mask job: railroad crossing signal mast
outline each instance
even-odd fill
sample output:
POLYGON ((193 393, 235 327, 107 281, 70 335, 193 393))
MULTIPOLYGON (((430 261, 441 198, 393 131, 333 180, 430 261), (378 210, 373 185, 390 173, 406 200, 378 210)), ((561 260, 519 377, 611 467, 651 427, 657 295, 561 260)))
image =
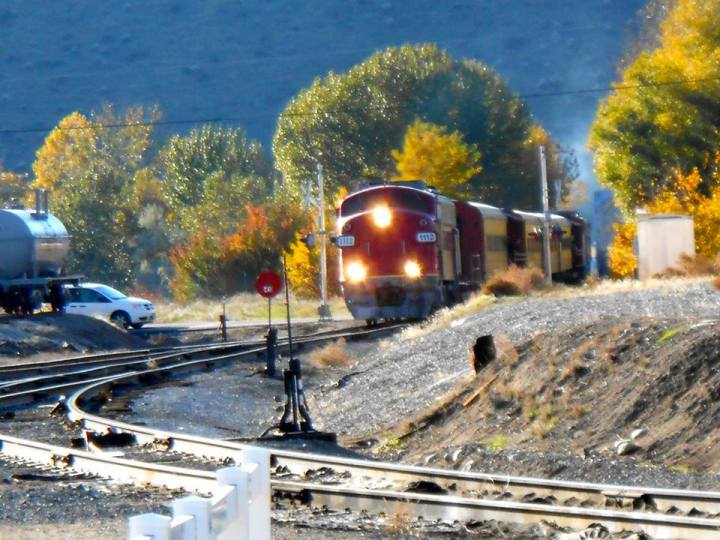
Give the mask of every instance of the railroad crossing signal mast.
MULTIPOLYGON (((317 186, 318 194, 316 198, 312 194, 312 189, 308 182, 305 193, 305 201, 308 205, 311 203, 316 205, 318 210, 318 229, 317 233, 320 237, 320 276, 321 304, 317 310, 321 319, 331 319, 332 317, 328 303, 327 284, 327 237, 329 233, 325 227, 325 209, 323 164, 317 163, 317 186)), ((309 248, 314 247, 314 239, 311 233, 304 239, 309 248)))
POLYGON ((551 217, 549 207, 549 198, 547 178, 545 147, 541 145, 538 147, 541 173, 541 193, 543 212, 543 230, 542 234, 543 244, 543 254, 545 279, 547 284, 551 285, 552 281, 552 277, 550 245, 550 227, 551 217))

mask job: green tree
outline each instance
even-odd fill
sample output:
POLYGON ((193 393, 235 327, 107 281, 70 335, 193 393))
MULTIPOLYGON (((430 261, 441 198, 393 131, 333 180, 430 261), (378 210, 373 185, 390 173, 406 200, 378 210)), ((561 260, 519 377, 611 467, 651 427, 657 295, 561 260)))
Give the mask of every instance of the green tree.
MULTIPOLYGON (((594 154, 595 168, 600 181, 615 190, 616 196, 626 211, 649 202, 671 184, 676 170, 688 173, 696 166, 704 179, 710 176, 715 150, 720 144, 720 56, 720 0, 677 0, 660 26, 657 47, 640 53, 625 70, 615 90, 603 103, 598 112, 591 131, 590 146, 594 154)), ((705 183, 698 187, 707 193, 710 187, 705 183)))
POLYGON ((33 167, 35 178, 32 185, 53 190, 52 211, 60 217, 72 236, 72 254, 68 268, 95 279, 107 281, 120 285, 133 284, 137 261, 132 253, 139 233, 137 219, 140 201, 136 195, 134 177, 145 161, 151 144, 152 122, 159 114, 153 109, 147 111, 141 107, 130 108, 123 114, 117 115, 110 105, 106 105, 98 112, 93 112, 89 118, 76 112, 64 118, 45 140, 45 144, 38 150, 33 167))
POLYGON ((378 52, 343 75, 331 73, 300 93, 281 114, 273 143, 273 150, 278 168, 290 184, 296 186, 315 174, 316 162, 323 164, 329 194, 342 185, 352 189, 366 180, 387 180, 395 173, 395 162, 390 151, 401 146, 408 128, 416 119, 446 127, 449 133, 461 133, 466 144, 480 148, 482 172, 473 176, 468 185, 470 194, 496 204, 535 205, 538 199, 536 150, 529 147, 531 129, 535 125, 526 106, 491 69, 475 61, 457 61, 433 45, 410 45, 378 52))
POLYGON ((195 236, 202 228, 203 234, 219 237, 229 234, 237 224, 243 208, 248 204, 256 204, 265 200, 272 192, 275 175, 272 164, 259 143, 247 141, 244 132, 240 129, 219 128, 207 125, 184 136, 176 135, 161 149, 159 156, 159 174, 162 179, 161 186, 169 221, 187 237, 195 236))
POLYGON ((481 157, 480 152, 475 145, 469 145, 464 142, 462 134, 457 131, 449 133, 445 127, 418 120, 409 126, 404 138, 402 150, 393 150, 392 155, 397 162, 398 179, 403 180, 422 179, 427 181, 441 192, 450 196, 462 195, 467 189, 466 183, 474 176, 480 173, 483 168, 479 165, 481 157))

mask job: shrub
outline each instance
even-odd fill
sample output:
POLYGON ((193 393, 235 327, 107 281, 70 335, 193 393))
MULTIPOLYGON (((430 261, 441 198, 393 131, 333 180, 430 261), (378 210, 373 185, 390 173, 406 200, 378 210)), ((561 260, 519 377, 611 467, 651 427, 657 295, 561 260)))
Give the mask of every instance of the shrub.
POLYGON ((485 284, 483 288, 483 293, 497 296, 526 294, 533 290, 541 289, 545 287, 545 278, 543 274, 539 269, 534 267, 525 268, 512 264, 507 269, 494 273, 492 276, 485 284))
POLYGON ((357 359, 346 350, 344 337, 339 339, 311 352, 308 356, 308 363, 315 368, 336 367, 341 367, 345 368, 353 366, 357 363, 357 359))
POLYGON ((720 257, 717 257, 713 260, 701 254, 699 254, 693 257, 686 254, 682 254, 679 263, 676 267, 669 268, 663 272, 654 275, 653 277, 660 278, 683 277, 702 276, 706 276, 720 273, 718 267, 720 261, 720 257))

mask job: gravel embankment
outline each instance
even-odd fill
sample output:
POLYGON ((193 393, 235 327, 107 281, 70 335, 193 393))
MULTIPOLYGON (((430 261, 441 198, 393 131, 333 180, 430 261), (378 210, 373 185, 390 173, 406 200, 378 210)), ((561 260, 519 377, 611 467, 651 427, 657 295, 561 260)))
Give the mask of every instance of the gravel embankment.
MULTIPOLYGON (((337 390, 318 394, 312 404, 315 421, 320 428, 346 435, 374 431, 427 409, 471 371, 468 355, 477 337, 487 334, 506 337, 517 346, 538 333, 549 333, 611 317, 630 320, 641 317, 684 318, 705 318, 716 319, 720 317, 720 292, 705 282, 672 288, 651 288, 604 295, 592 295, 569 298, 532 298, 520 301, 514 299, 504 300, 477 313, 455 321, 447 327, 427 335, 414 338, 402 336, 388 340, 385 345, 361 360, 354 375, 347 380, 341 391, 342 399, 338 399, 337 390)), ((406 336, 414 335, 417 330, 411 329, 406 336)))

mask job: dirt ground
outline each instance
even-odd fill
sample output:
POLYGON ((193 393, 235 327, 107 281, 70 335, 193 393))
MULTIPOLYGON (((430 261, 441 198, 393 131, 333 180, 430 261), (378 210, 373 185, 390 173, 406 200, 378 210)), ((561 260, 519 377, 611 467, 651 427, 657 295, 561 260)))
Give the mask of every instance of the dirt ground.
POLYGON ((42 313, 31 317, 0 315, 0 364, 10 364, 24 361, 71 356, 105 350, 129 349, 147 347, 147 341, 123 331, 108 323, 98 319, 77 315, 49 313, 42 313))
POLYGON ((431 411, 398 426, 379 453, 407 460, 442 466, 462 466, 461 458, 468 456, 467 447, 498 452, 521 448, 526 452, 575 455, 583 459, 600 454, 631 460, 649 466, 665 466, 677 471, 717 474, 720 468, 720 322, 707 320, 641 319, 631 321, 610 319, 573 328, 564 332, 538 335, 517 347, 501 335, 495 338, 497 359, 460 384, 450 396, 431 411), (452 453, 437 452, 437 448, 452 449, 452 453))

